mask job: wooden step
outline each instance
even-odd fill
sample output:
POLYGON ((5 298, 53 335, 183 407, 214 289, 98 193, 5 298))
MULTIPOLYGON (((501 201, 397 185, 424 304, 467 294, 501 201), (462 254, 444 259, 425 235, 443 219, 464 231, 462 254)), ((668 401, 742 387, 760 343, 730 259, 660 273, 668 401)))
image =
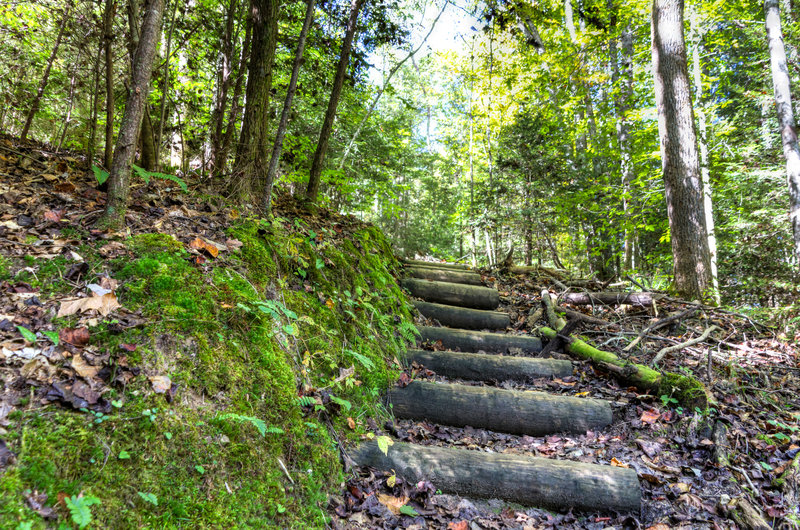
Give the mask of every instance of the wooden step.
POLYGON ((480 275, 476 273, 468 271, 460 271, 427 267, 414 267, 405 267, 404 272, 407 277, 414 278, 463 284, 481 286, 483 285, 482 279, 480 275))
POLYGON ((476 330, 487 329, 504 329, 510 326, 510 316, 506 313, 466 308, 428 302, 414 301, 414 305, 421 314, 428 318, 435 319, 443 325, 455 328, 476 330))
POLYGON ((394 387, 388 393, 393 412, 397 417, 418 420, 426 420, 441 424, 461 427, 466 426, 513 434, 536 436, 562 432, 579 433, 606 428, 612 421, 612 412, 609 402, 600 400, 553 395, 541 392, 526 392, 484 387, 417 381, 413 381, 404 388, 394 387))
POLYGON ((466 352, 481 352, 479 351, 506 353, 512 348, 519 349, 526 353, 536 353, 542 351, 542 344, 539 338, 526 335, 518 335, 462 330, 439 327, 422 326, 418 328, 421 334, 421 340, 433 343, 440 341, 443 347, 448 350, 458 350, 466 352))
POLYGON ((434 487, 448 493, 481 498, 496 498, 529 506, 561 511, 639 512, 641 505, 641 491, 636 471, 632 468, 580 463, 517 455, 492 453, 460 449, 421 446, 397 442, 389 447, 385 456, 375 441, 360 444, 349 456, 358 466, 375 468, 380 471, 394 472, 409 484, 428 479, 434 487))
POLYGON ((411 349, 404 355, 408 364, 415 362, 440 375, 448 377, 479 381, 528 381, 539 378, 548 377, 564 378, 571 375, 573 371, 572 363, 567 360, 545 359, 539 359, 524 357, 516 357, 487 354, 464 353, 448 351, 430 351, 411 349))
POLYGON ((463 307, 492 310, 499 306, 499 294, 497 290, 491 288, 445 282, 406 278, 401 281, 401 285, 405 288, 415 297, 421 298, 425 301, 463 307))
POLYGON ((470 266, 463 264, 457 264, 442 262, 434 262, 406 259, 400 259, 401 263, 411 266, 453 270, 460 271, 467 271, 471 270, 470 266))

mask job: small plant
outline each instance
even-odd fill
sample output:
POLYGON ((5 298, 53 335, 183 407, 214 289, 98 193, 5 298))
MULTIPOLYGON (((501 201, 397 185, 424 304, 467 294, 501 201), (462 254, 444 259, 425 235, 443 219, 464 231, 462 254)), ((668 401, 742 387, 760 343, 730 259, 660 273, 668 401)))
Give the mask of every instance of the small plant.
POLYGON ((137 493, 144 501, 152 504, 156 506, 158 506, 158 501, 157 496, 153 494, 148 492, 149 493, 139 491, 137 493))
POLYGON ((282 434, 286 431, 278 427, 272 426, 267 426, 263 420, 250 416, 241 415, 233 413, 227 413, 219 417, 222 420, 230 420, 249 423, 254 426, 263 437, 265 437, 267 433, 282 434))
POLYGON ((101 503, 100 499, 92 495, 66 497, 65 502, 70 512, 72 521, 81 529, 89 525, 92 521, 91 506, 101 503))
POLYGON ((667 395, 661 395, 660 398, 662 405, 666 408, 672 405, 677 405, 679 401, 675 398, 671 396, 667 395))
POLYGON ((155 421, 157 416, 158 410, 157 408, 154 408, 150 409, 145 409, 142 413, 143 416, 147 417, 150 421, 151 423, 155 423, 155 421))

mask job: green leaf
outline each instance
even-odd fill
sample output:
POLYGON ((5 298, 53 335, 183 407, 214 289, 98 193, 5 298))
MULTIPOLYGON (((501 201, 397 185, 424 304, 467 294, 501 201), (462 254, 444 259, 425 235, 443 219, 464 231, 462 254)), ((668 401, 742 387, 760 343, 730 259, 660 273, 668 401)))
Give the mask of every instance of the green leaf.
POLYGON ((348 401, 344 399, 334 396, 330 396, 331 401, 339 405, 347 411, 348 411, 352 408, 352 404, 348 401))
POLYGON ((138 494, 143 500, 152 504, 156 506, 158 506, 158 501, 157 496, 149 492, 147 493, 139 491, 138 494))
POLYGON ((22 521, 18 523, 18 524, 15 528, 15 530, 32 530, 33 521, 22 521))
POLYGON ((110 403, 116 408, 120 408, 123 406, 123 402, 120 400, 114 400, 110 403))
POLYGON ((350 355, 354 358, 367 369, 370 370, 374 369, 374 364, 371 359, 359 353, 352 350, 347 350, 350 355))
POLYGON ((199 465, 195 465, 194 468, 196 471, 202 475, 205 473, 205 470, 203 466, 199 465))
POLYGON ((37 340, 36 334, 32 332, 26 328, 18 325, 17 328, 22 335, 25 339, 27 341, 33 344, 35 344, 37 340))
POLYGON ((388 448, 395 443, 393 441, 389 436, 379 436, 376 438, 379 449, 384 453, 384 455, 388 456, 388 448))
POLYGON ((248 422, 254 426, 263 437, 268 433, 284 433, 282 429, 275 427, 267 427, 265 422, 261 419, 250 416, 241 415, 233 413, 228 413, 219 417, 224 420, 232 420, 242 422, 248 422))
POLYGON ((93 164, 91 168, 97 181, 98 185, 105 183, 109 176, 109 173, 103 169, 93 164))
POLYGON ((405 515, 411 516, 414 517, 419 515, 419 513, 415 511, 416 510, 412 507, 408 505, 404 505, 399 508, 399 512, 405 515))
POLYGON ((288 324, 282 326, 283 331, 287 334, 292 336, 296 336, 298 331, 296 325, 294 324, 288 324))
POLYGON ((58 332, 52 331, 42 331, 42 333, 55 345, 53 346, 58 346, 60 339, 59 341, 59 336, 58 332))
POLYGON ((124 451, 124 450, 120 452, 118 456, 119 459, 129 459, 131 458, 130 454, 126 451, 124 451))
POLYGON ((92 516, 90 506, 96 504, 100 504, 100 500, 96 497, 89 495, 81 497, 81 496, 66 497, 65 502, 70 512, 72 521, 80 528, 84 528, 90 524, 92 520, 92 516))
POLYGON ((167 440, 171 440, 173 436, 171 432, 165 432, 164 435, 167 440))
POLYGON ((325 267, 325 263, 324 260, 318 257, 316 259, 316 267, 318 270, 323 268, 325 267))

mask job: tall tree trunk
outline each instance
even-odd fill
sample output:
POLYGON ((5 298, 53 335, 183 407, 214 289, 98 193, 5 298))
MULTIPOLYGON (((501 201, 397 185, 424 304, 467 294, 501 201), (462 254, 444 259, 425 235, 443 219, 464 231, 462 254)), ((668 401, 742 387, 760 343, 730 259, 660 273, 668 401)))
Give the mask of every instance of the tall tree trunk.
POLYGON ((683 0, 652 0, 652 55, 663 174, 674 264, 674 287, 679 294, 688 298, 703 298, 712 287, 710 256, 703 206, 703 192, 686 56, 686 49, 683 34, 683 0))
POLYGON ((794 254, 796 260, 800 260, 800 149, 798 145, 797 130, 792 108, 790 78, 788 72, 785 48, 783 40, 778 0, 765 0, 764 6, 766 30, 770 54, 771 67, 776 107, 786 165, 786 173, 789 192, 790 210, 790 218, 793 232, 794 254))
POLYGON ((67 6, 61 22, 58 34, 50 55, 44 72, 21 133, 21 141, 25 141, 34 118, 39 109, 42 97, 47 86, 51 69, 55 59, 72 10, 72 2, 68 2, 67 6))
POLYGON ((712 192, 710 178, 706 115, 702 102, 703 90, 699 50, 701 39, 699 24, 699 14, 695 6, 690 12, 690 22, 692 46, 692 64, 694 87, 695 105, 698 121, 698 143, 700 159, 704 215, 708 236, 708 244, 710 255, 710 261, 712 284, 712 290, 711 294, 716 304, 720 304, 720 299, 717 260, 717 245, 713 213, 712 192))
POLYGON ((231 185, 230 194, 245 199, 261 198, 265 184, 269 151, 269 101, 272 79, 272 70, 277 42, 279 6, 279 0, 251 0, 251 15, 253 27, 253 40, 248 72, 246 92, 246 104, 236 157, 236 167, 231 185))
MULTIPOLYGON (((154 136, 149 105, 146 101, 140 132, 139 143, 141 150, 141 159, 140 163, 143 168, 149 171, 155 170, 157 162, 155 153, 154 136)), ((138 6, 138 0, 131 0, 128 4, 129 42, 129 53, 132 70, 136 50, 139 44, 139 22, 140 16, 138 6)))
POLYGON ((239 0, 230 0, 226 13, 226 17, 220 41, 220 49, 218 54, 217 87, 214 109, 211 118, 211 152, 212 174, 218 175, 222 147, 225 112, 227 105, 232 73, 234 47, 233 43, 234 35, 234 26, 239 0))
POLYGON ((103 215, 97 223, 102 226, 119 227, 124 224, 128 198, 131 167, 135 154, 136 144, 148 95, 154 60, 163 12, 164 0, 146 0, 145 12, 139 46, 136 51, 133 67, 131 88, 126 104, 110 170, 107 202, 103 215))
POLYGON ((267 177, 262 204, 264 211, 269 212, 271 205, 271 199, 273 184, 276 176, 282 150, 285 135, 292 106, 292 102, 296 91, 307 35, 314 18, 315 0, 307 0, 307 6, 303 25, 299 36, 291 75, 277 132, 268 168, 267 177))
POLYGON ((93 164, 95 154, 97 131, 97 121, 99 113, 100 75, 100 66, 102 58, 103 46, 104 45, 100 44, 93 68, 93 81, 90 99, 90 108, 89 137, 86 148, 86 154, 87 168, 91 168, 93 164))
POLYGON ((56 148, 56 152, 59 152, 65 140, 70 123, 72 119, 72 113, 74 105, 74 99, 76 79, 76 73, 73 71, 70 77, 70 89, 68 99, 68 107, 66 116, 64 121, 64 125, 56 148))
POLYGON ((154 141, 155 145, 155 161, 157 170, 161 170, 160 155, 162 145, 163 133, 165 126, 168 97, 169 77, 169 68, 171 55, 172 39, 175 26, 175 18, 178 5, 178 0, 173 3, 169 29, 166 44, 166 48, 164 56, 164 66, 161 96, 161 102, 159 115, 158 128, 154 141))
POLYGON ((306 192, 306 197, 311 203, 315 203, 318 198, 322 169, 330 138, 348 64, 353 40, 357 27, 357 21, 360 10, 365 0, 351 0, 350 12, 338 63, 333 86, 316 150, 314 156, 309 176, 309 180, 306 192))
POLYGON ((114 142, 113 138, 114 128, 114 71, 113 64, 114 60, 113 51, 114 30, 113 25, 116 9, 114 0, 105 0, 104 19, 103 17, 104 27, 105 60, 106 78, 106 119, 105 134, 104 167, 111 168, 114 150, 114 142))

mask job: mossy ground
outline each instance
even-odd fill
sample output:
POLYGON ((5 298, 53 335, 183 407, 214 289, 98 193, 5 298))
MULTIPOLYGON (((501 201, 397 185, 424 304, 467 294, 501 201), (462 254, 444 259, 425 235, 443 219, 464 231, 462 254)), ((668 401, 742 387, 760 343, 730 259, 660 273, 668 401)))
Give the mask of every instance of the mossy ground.
MULTIPOLYGON (((181 242, 166 234, 139 234, 125 241, 129 255, 102 262, 91 244, 83 250, 94 261, 92 272, 107 271, 123 284, 116 294, 124 308, 142 313, 146 324, 119 332, 111 316, 92 329, 92 347, 111 352, 111 362, 140 367, 143 373, 126 386, 112 386, 104 396, 116 404, 108 416, 74 411, 33 401, 11 414, 3 439, 18 458, 0 477, 0 527, 11 528, 30 522, 33 528, 51 527, 24 500, 28 492, 45 492, 64 525, 71 525, 67 510, 57 501, 65 496, 94 495, 101 502, 91 507, 94 528, 324 527, 328 491, 343 480, 335 437, 362 433, 363 416, 381 414, 378 396, 397 375, 395 360, 414 332, 409 304, 391 275, 396 265, 390 247, 377 228, 363 228, 350 234, 338 234, 331 228, 308 230, 300 221, 251 219, 237 223, 227 233, 243 243, 240 250, 199 266, 181 242), (146 375, 168 375, 178 389, 172 404, 154 392, 146 375), (304 393, 318 400, 316 405, 302 407, 297 397, 304 393), (119 344, 137 344, 134 352, 122 351, 119 344), (144 499, 149 493, 157 500, 157 505, 144 499), (350 416, 357 428, 347 427, 350 416)), ((57 297, 69 291, 69 284, 60 281, 66 262, 34 263, 37 274, 29 278, 45 297, 57 297)), ((0 260, 0 275, 13 276, 13 265, 0 260)), ((74 323, 74 318, 55 322, 63 328, 74 323)))

